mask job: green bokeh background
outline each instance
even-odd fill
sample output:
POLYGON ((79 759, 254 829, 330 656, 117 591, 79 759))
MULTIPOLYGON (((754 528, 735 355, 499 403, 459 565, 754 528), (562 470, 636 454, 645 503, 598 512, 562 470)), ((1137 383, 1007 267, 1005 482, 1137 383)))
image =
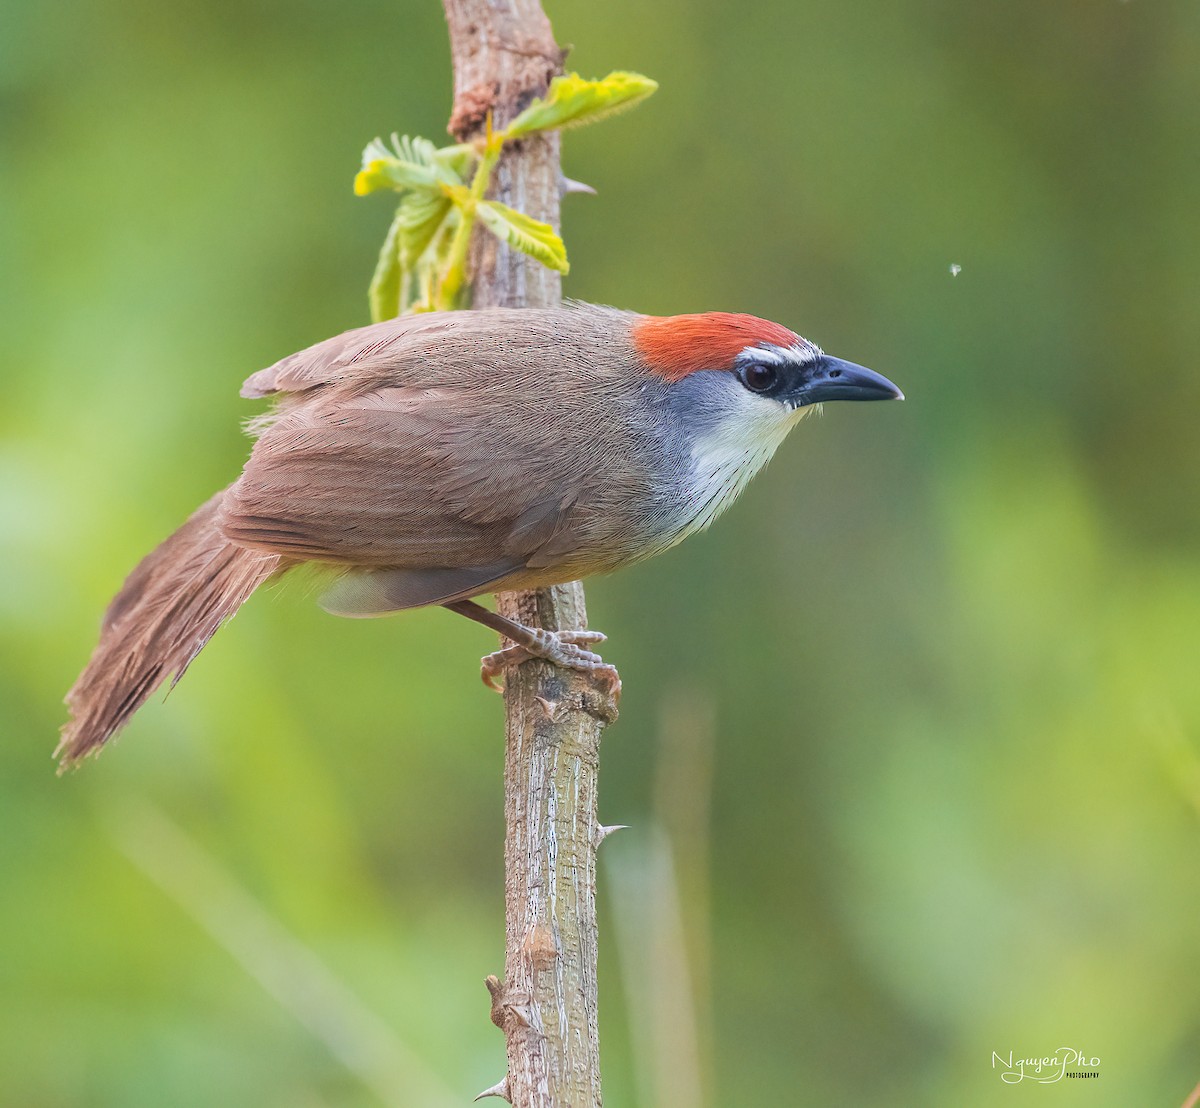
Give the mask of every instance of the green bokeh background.
MULTIPOLYGON (((602 1022, 607 1103, 618 1106, 806 1104, 1177 1106, 1200 1078, 1200 374, 1200 8, 1191 0, 774 0, 757 4, 549 0, 548 13, 584 75, 631 67, 660 80, 660 93, 635 113, 566 137, 565 171, 600 190, 565 204, 571 296, 661 313, 719 308, 772 316, 900 383, 905 405, 835 406, 803 425, 720 525, 667 556, 589 587, 590 611, 626 681, 621 720, 604 738, 601 816, 631 826, 601 850, 602 1022), (991 1055, 1044 1056, 1063 1045, 1100 1059, 1100 1079, 1006 1086, 991 1055)), ((104 758, 61 780, 50 763, 63 695, 91 649, 103 606, 137 559, 240 468, 243 377, 286 353, 366 320, 365 289, 389 205, 349 190, 364 141, 394 129, 439 137, 449 108, 449 52, 437 3, 90 0, 0 6, 0 730, 0 1103, 27 1106, 370 1106, 381 1099, 234 960, 239 935, 268 960, 279 944, 251 926, 261 908, 378 1018, 396 1104, 463 1103, 504 1072, 481 978, 502 968, 501 704, 476 681, 487 634, 438 610, 365 623, 328 618, 294 585, 256 596, 164 704, 157 697, 104 758), (162 885, 211 907, 234 936, 218 942, 162 885), (244 913, 206 892, 208 869, 254 898, 244 913)))

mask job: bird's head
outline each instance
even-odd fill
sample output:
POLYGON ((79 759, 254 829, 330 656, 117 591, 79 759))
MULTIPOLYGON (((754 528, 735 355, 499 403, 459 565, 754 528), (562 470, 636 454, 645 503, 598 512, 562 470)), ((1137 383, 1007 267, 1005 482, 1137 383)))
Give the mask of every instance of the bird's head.
POLYGON ((668 317, 639 317, 633 328, 633 345, 646 372, 666 382, 667 435, 682 439, 691 462, 685 479, 698 507, 693 527, 706 525, 738 494, 748 480, 767 462, 794 424, 823 401, 902 399, 902 392, 885 377, 861 366, 826 355, 820 348, 781 325, 747 315, 716 312, 668 317))
POLYGON ((683 385, 691 391, 719 390, 735 408, 759 412, 769 422, 791 417, 811 406, 829 400, 866 400, 903 399, 903 394, 892 382, 872 370, 825 354, 819 347, 779 324, 744 314, 714 312, 666 317, 641 317, 633 327, 634 346, 647 369, 675 386, 683 385))

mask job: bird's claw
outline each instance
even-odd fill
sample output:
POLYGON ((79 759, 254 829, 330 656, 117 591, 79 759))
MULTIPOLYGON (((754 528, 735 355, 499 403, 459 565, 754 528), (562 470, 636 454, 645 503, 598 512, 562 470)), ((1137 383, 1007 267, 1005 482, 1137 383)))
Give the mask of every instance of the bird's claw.
POLYGON ((534 642, 529 645, 513 645, 488 655, 481 659, 481 678, 486 686, 498 692, 504 691, 495 679, 507 670, 534 658, 539 658, 564 667, 591 674, 606 686, 610 696, 619 697, 621 683, 616 668, 605 663, 599 655, 585 648, 606 641, 606 636, 599 631, 589 630, 549 631, 537 628, 534 642))

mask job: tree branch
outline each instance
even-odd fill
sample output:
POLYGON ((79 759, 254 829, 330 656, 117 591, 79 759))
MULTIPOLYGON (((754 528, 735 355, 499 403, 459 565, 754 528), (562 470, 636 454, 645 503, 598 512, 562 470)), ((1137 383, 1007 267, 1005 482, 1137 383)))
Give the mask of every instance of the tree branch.
MULTIPOLYGON (((512 672, 506 685, 505 821, 506 952, 504 981, 488 978, 493 1021, 506 1033, 509 1074, 488 1094, 505 1096, 520 1108, 597 1108, 601 1104, 597 1021, 595 855, 601 836, 596 811, 598 756, 602 727, 616 715, 612 701, 581 674, 534 660, 512 672)), ((454 64, 455 101, 449 129, 460 141, 480 133, 490 112, 497 127, 503 127, 560 74, 563 56, 538 0, 444 0, 454 64)), ((557 228, 562 186, 558 133, 548 132, 508 145, 494 174, 490 196, 557 228)), ((561 301, 560 275, 486 235, 476 235, 472 248, 473 306, 543 307, 561 301)), ((500 595, 499 611, 525 624, 554 630, 587 627, 583 588, 578 582, 545 590, 500 595)))

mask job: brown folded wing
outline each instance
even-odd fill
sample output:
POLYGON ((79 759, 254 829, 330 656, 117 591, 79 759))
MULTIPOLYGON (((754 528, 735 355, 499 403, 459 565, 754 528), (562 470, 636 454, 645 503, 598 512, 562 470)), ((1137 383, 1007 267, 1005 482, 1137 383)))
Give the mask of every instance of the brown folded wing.
MULTIPOLYGON (((494 582, 533 566, 539 571, 569 563, 580 550, 605 544, 600 532, 612 515, 594 504, 596 479, 625 433, 623 424, 599 434, 596 419, 619 420, 612 398, 614 377, 587 365, 569 375, 574 388, 595 388, 603 399, 581 405, 562 381, 563 360, 578 358, 562 335, 564 312, 433 313, 366 327, 324 342, 251 377, 242 392, 252 397, 287 392, 222 506, 223 534, 240 545, 353 570, 330 597, 330 609, 357 615, 476 594, 494 582)), ((623 318, 610 310, 583 308, 571 310, 601 328, 623 318)))
POLYGON ((232 541, 301 559, 369 567, 457 568, 511 561, 521 564, 549 540, 563 538, 558 527, 578 495, 531 445, 499 430, 476 394, 404 385, 383 388, 358 396, 334 397, 298 407, 282 416, 259 440, 243 474, 225 498, 222 529, 232 541))

